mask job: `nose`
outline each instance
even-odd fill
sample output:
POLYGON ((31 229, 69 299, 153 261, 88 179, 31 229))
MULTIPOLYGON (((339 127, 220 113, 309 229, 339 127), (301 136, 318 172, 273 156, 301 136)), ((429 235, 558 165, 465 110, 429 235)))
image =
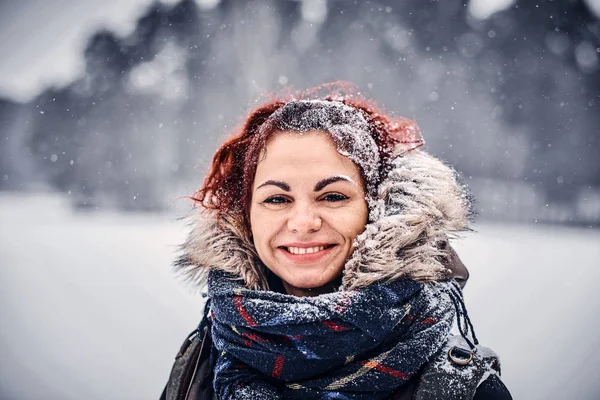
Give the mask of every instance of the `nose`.
POLYGON ((297 204, 290 212, 287 224, 289 230, 296 233, 309 233, 318 231, 321 227, 322 222, 321 218, 311 205, 297 204))
POLYGON ((466 267, 460 258, 455 250, 451 247, 449 247, 449 254, 447 260, 447 267, 452 270, 452 276, 459 284, 461 288, 464 288, 469 277, 469 273, 466 267))

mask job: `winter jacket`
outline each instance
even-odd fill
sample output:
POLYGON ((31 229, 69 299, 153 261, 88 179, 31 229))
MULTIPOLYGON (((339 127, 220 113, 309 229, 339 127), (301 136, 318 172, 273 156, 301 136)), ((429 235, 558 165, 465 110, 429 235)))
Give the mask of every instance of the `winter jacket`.
MULTIPOLYGON (((440 247, 440 242, 454 236, 461 231, 468 230, 471 213, 470 198, 463 187, 458 184, 455 171, 425 152, 414 150, 405 156, 396 158, 386 179, 380 183, 377 202, 370 206, 370 219, 363 233, 356 238, 355 249, 344 267, 341 290, 351 290, 369 285, 375 282, 407 278, 422 282, 429 282, 447 279, 451 276, 446 259, 454 254, 440 247)), ((176 264, 181 274, 189 281, 203 286, 209 268, 216 268, 243 279, 247 288, 257 290, 276 289, 269 286, 267 275, 249 238, 237 224, 225 217, 219 218, 211 211, 201 210, 192 217, 192 229, 176 264)), ((498 400, 511 399, 510 395, 497 376, 493 374, 479 385, 474 398, 478 400, 489 399, 498 400)), ((408 387, 398 398, 403 399, 413 398, 408 387)), ((416 389, 423 383, 421 374, 413 384, 416 389)), ((449 388, 439 387, 440 393, 449 388)))

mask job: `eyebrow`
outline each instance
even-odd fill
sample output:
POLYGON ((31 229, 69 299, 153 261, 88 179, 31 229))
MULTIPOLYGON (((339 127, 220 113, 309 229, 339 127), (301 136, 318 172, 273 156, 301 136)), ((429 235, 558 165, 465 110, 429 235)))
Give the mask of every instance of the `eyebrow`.
POLYGON ((278 187, 287 192, 291 191, 290 186, 286 183, 282 181, 270 180, 266 181, 256 188, 257 190, 263 187, 271 185, 278 187))
MULTIPOLYGON (((343 176, 335 176, 327 178, 321 180, 316 184, 314 188, 314 192, 318 192, 327 186, 333 183, 341 181, 346 181, 351 183, 355 183, 350 178, 343 176)), ((263 187, 271 185, 278 187, 286 192, 290 192, 291 190, 290 186, 286 183, 282 181, 272 180, 267 180, 255 189, 257 190, 263 187)))
POLYGON ((317 183, 314 188, 314 192, 316 192, 320 191, 328 185, 339 181, 346 181, 351 183, 355 183, 349 178, 344 176, 336 176, 332 177, 326 178, 317 183))

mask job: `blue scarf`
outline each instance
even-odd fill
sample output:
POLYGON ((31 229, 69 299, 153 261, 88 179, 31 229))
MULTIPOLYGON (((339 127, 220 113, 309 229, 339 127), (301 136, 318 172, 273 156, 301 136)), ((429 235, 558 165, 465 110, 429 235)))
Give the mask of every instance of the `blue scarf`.
POLYGON ((215 368, 214 387, 219 399, 385 399, 402 391, 403 387, 447 341, 455 313, 450 290, 450 283, 420 283, 405 279, 384 283, 378 283, 356 290, 335 292, 314 297, 299 297, 272 292, 245 289, 241 281, 222 271, 211 270, 208 279, 208 294, 211 300, 212 336, 218 355, 215 368))

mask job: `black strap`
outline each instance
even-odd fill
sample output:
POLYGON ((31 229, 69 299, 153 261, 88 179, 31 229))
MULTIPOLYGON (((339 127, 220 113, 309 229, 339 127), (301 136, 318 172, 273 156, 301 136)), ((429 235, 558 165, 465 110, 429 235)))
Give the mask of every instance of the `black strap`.
POLYGON ((210 337, 211 322, 208 316, 210 309, 210 299, 208 299, 205 304, 203 316, 197 328, 188 335, 182 344, 175 358, 175 363, 170 375, 167 383, 160 396, 160 400, 166 400, 175 398, 179 400, 184 400, 188 399, 193 385, 200 362, 206 358, 212 347, 212 341, 210 337), (186 371, 186 379, 172 373, 176 369, 179 371, 186 371), (185 359, 180 359, 193 343, 195 348, 190 349, 191 353, 187 355, 185 359), (172 391, 173 385, 179 388, 176 395, 172 391), (199 344, 199 351, 197 350, 199 344), (200 343, 197 343, 199 339, 200 343))

